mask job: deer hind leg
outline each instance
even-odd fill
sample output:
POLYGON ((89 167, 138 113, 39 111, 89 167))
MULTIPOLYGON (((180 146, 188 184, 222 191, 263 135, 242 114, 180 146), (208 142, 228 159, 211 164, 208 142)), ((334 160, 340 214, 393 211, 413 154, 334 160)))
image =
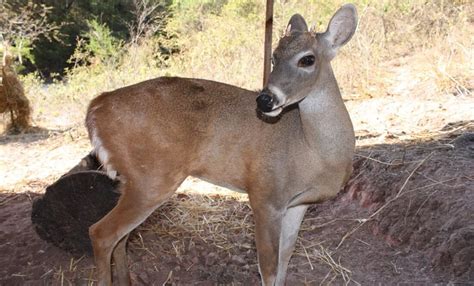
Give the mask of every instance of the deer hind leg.
POLYGON ((129 275, 127 259, 126 252, 126 246, 129 235, 130 234, 126 234, 117 244, 117 245, 113 251, 112 255, 115 265, 118 283, 117 284, 122 286, 123 285, 130 285, 130 275, 129 275))
POLYGON ((281 231, 279 245, 279 259, 277 276, 275 285, 284 285, 285 283, 288 265, 294 250, 300 227, 302 221, 308 207, 307 205, 301 205, 287 209, 282 221, 281 231))
POLYGON ((136 227, 140 224, 158 207, 172 195, 184 178, 168 184, 160 184, 154 188, 146 187, 142 184, 139 188, 131 188, 130 183, 125 183, 122 187, 122 194, 117 204, 109 213, 96 223, 89 228, 89 234, 92 242, 96 264, 98 271, 98 285, 104 286, 112 284, 111 268, 111 256, 119 241, 124 240, 118 246, 117 253, 114 255, 117 260, 118 270, 117 277, 121 280, 118 284, 128 284, 128 269, 126 261, 125 245, 126 241, 125 237, 136 227))

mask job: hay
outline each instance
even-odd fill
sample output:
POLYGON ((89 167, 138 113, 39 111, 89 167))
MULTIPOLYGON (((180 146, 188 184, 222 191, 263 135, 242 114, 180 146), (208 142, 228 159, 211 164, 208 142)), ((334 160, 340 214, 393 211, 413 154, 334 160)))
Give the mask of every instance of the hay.
POLYGON ((4 87, 2 83, 2 78, 0 78, 0 114, 6 112, 8 107, 7 102, 6 95, 4 91, 4 87))
POLYGON ((8 132, 13 133, 19 133, 25 131, 30 127, 31 117, 31 109, 29 100, 25 95, 24 89, 12 65, 12 59, 9 55, 5 55, 2 68, 2 86, 0 86, 0 114, 9 111, 10 115, 11 121, 7 128, 8 132))
MULTIPOLYGON (((179 242, 184 242, 184 238, 193 239, 198 238, 206 243, 224 251, 228 251, 235 248, 253 249, 255 245, 248 245, 245 243, 236 243, 235 236, 228 236, 229 233, 238 232, 241 237, 240 241, 253 241, 254 231, 254 227, 251 210, 246 199, 246 195, 237 194, 232 192, 226 195, 198 194, 188 190, 181 190, 169 201, 162 206, 158 211, 153 213, 147 221, 138 228, 136 232, 145 231, 150 231, 160 237, 170 237, 179 238, 179 242), (238 205, 234 202, 240 202, 238 205)), ((173 252, 178 258, 186 247, 180 243, 170 246, 163 246, 159 239, 149 242, 165 252, 173 252)), ((138 234, 130 240, 139 248, 144 249, 148 248, 143 244, 138 234)))

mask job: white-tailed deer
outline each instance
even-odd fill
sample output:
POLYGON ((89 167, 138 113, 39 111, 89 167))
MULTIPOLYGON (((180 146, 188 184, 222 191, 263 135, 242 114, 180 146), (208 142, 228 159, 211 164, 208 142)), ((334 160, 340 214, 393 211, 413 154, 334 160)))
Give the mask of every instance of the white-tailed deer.
POLYGON ((309 204, 324 201, 336 195, 351 173, 355 139, 351 121, 342 99, 330 63, 340 47, 350 40, 355 31, 357 23, 356 8, 352 5, 345 5, 335 13, 325 33, 309 31, 304 19, 296 13, 290 20, 287 31, 273 54, 274 66, 269 78, 268 86, 259 94, 230 85, 205 80, 163 77, 151 80, 102 94, 92 101, 87 112, 86 123, 95 152, 112 177, 119 172, 121 181, 121 197, 114 209, 90 228, 98 274, 99 285, 111 285, 111 256, 115 260, 118 284, 129 284, 129 276, 126 258, 126 243, 129 233, 171 196, 187 176, 191 175, 216 183, 247 191, 254 215, 256 243, 260 273, 263 285, 281 285, 285 283, 287 268, 303 217, 309 204), (269 124, 257 116, 255 98, 260 112, 270 117, 279 116, 275 122, 269 124))

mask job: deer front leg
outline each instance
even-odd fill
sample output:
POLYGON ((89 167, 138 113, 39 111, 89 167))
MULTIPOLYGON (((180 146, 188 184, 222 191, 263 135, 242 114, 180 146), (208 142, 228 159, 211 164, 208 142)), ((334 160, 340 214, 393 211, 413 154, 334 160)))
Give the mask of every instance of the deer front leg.
POLYGON ((286 211, 283 218, 280 237, 279 246, 279 260, 277 276, 276 281, 276 285, 284 285, 286 280, 288 264, 293 253, 301 224, 302 221, 308 207, 308 205, 300 205, 295 207, 289 208, 286 211))
POLYGON ((279 249, 279 245, 283 211, 278 211, 267 205, 260 205, 258 206, 253 206, 254 217, 255 221, 255 237, 259 269, 262 281, 262 285, 267 286, 275 286, 278 271, 279 249))

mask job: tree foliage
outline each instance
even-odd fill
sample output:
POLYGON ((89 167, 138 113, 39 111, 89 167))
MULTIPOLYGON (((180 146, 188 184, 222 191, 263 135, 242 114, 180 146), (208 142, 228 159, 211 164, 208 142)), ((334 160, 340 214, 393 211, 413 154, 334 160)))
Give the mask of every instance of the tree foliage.
POLYGON ((79 39, 84 38, 87 42, 86 47, 93 55, 103 59, 108 52, 115 52, 120 43, 131 41, 136 43, 141 37, 148 36, 158 33, 161 29, 161 21, 167 13, 171 1, 160 0, 22 0, 11 0, 7 1, 0 1, 0 34, 1 40, 8 41, 13 51, 24 60, 25 72, 38 70, 44 78, 50 78, 55 74, 62 75, 65 69, 73 65, 75 61, 68 61, 75 52, 79 39), (102 43, 104 50, 100 51, 102 43))
POLYGON ((30 1, 14 0, 0 4, 0 39, 5 53, 8 48, 11 55, 19 57, 21 63, 24 56, 33 63, 34 59, 32 53, 32 49, 35 41, 42 37, 48 40, 57 39, 60 26, 60 24, 48 21, 52 8, 44 4, 36 3, 30 1))

